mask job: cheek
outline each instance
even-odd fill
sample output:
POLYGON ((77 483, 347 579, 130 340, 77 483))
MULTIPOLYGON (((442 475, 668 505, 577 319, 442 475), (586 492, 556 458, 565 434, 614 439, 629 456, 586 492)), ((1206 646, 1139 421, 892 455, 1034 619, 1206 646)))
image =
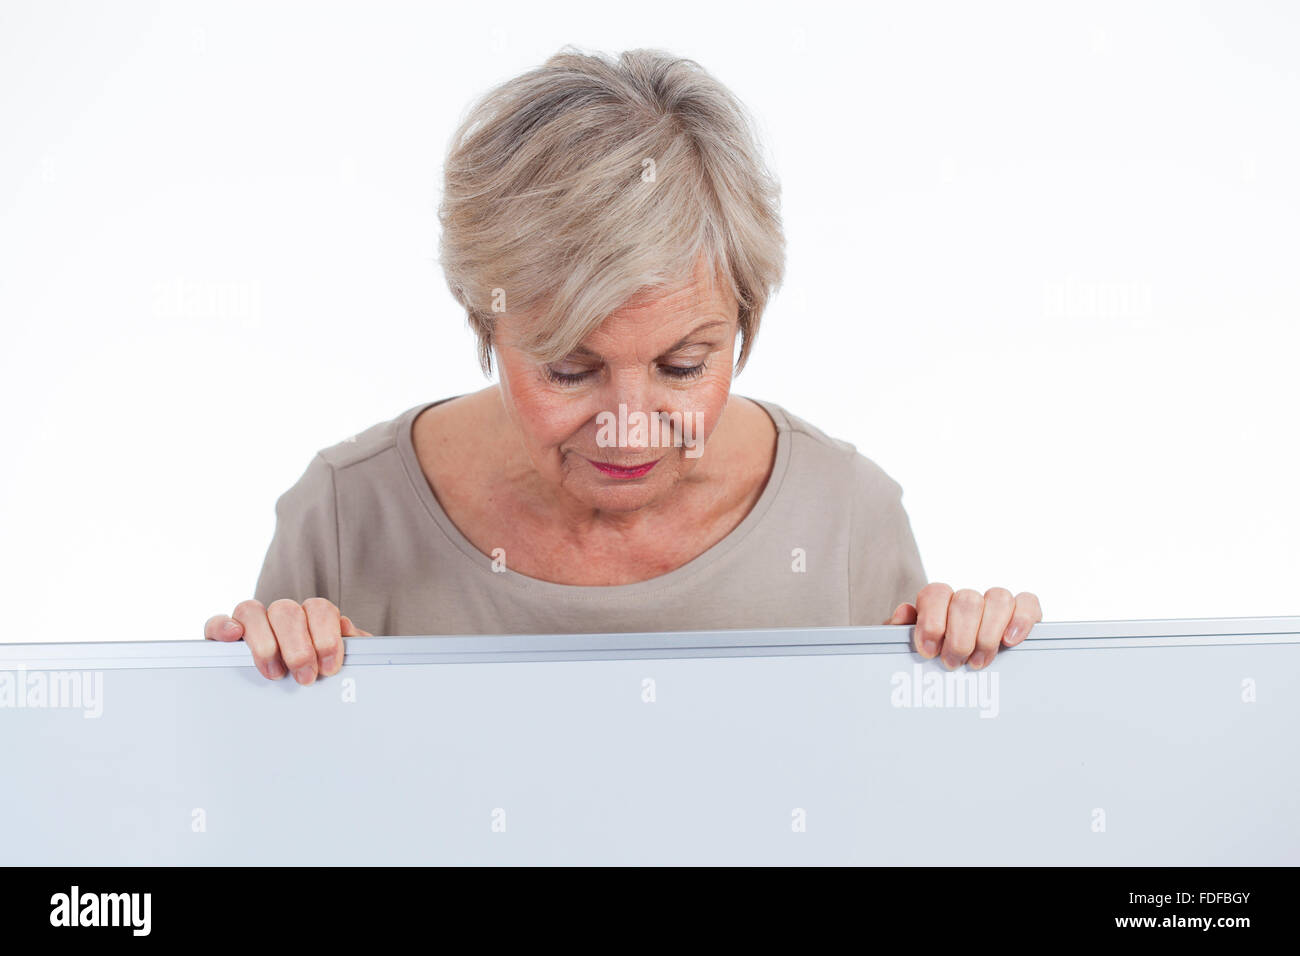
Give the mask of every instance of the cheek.
POLYGON ((554 452, 559 446, 572 443, 593 414, 582 402, 556 395, 554 391, 540 384, 515 380, 510 383, 507 393, 514 420, 529 448, 543 453, 554 452))
POLYGON ((728 401, 730 393, 731 374, 729 369, 713 378, 707 378, 699 384, 698 389, 693 389, 688 401, 690 406, 689 411, 696 413, 703 417, 697 419, 701 424, 701 440, 706 440, 718 424, 728 401))

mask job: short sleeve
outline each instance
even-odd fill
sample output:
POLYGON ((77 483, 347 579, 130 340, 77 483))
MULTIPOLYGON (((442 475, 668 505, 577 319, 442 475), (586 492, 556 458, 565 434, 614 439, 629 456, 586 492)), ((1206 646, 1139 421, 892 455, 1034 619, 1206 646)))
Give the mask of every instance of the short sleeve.
POLYGON ((859 456, 855 468, 856 487, 853 502, 849 585, 851 626, 867 626, 884 624, 900 603, 915 603, 917 595, 927 582, 918 546, 913 533, 909 517, 902 503, 903 488, 874 463, 859 456))
POLYGON ((311 597, 323 597, 338 605, 340 601, 340 571, 337 514, 333 467, 318 453, 297 482, 279 497, 276 503, 276 527, 255 588, 255 598, 265 605, 283 597, 301 602, 311 597))

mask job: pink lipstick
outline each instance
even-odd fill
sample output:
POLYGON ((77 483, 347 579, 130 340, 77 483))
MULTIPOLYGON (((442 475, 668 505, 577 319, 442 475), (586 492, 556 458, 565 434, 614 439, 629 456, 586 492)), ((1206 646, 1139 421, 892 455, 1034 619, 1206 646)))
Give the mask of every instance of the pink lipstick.
POLYGON ((625 480, 639 478, 649 473, 659 461, 655 460, 645 464, 631 467, 622 467, 601 462, 591 461, 594 467, 609 477, 625 480))

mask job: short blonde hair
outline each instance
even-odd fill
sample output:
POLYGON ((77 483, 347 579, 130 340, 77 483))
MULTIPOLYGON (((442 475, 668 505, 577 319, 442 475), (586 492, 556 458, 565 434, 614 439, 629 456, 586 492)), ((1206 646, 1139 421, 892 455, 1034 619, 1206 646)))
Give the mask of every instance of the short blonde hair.
POLYGON ((472 107, 453 136, 446 161, 439 258, 452 294, 467 311, 485 374, 491 374, 494 320, 499 312, 530 316, 520 347, 548 362, 564 357, 621 305, 648 290, 671 290, 688 282, 702 255, 711 277, 720 278, 739 303, 740 369, 748 358, 766 303, 782 282, 784 242, 778 206, 779 186, 762 161, 750 114, 735 96, 694 61, 655 50, 630 50, 615 57, 565 47, 541 65, 492 89, 472 107))

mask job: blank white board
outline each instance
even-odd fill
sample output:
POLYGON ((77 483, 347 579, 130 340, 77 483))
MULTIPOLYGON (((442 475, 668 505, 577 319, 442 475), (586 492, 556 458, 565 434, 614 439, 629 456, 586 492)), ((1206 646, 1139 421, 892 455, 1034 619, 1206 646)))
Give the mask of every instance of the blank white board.
POLYGON ((0 645, 0 862, 7 864, 969 864, 1272 865, 1300 863, 1296 733, 1300 728, 1300 617, 1038 624, 1029 640, 981 672, 948 671, 910 651, 910 626, 648 634, 350 638, 343 671, 308 687, 260 677, 245 645, 196 642, 0 645))

